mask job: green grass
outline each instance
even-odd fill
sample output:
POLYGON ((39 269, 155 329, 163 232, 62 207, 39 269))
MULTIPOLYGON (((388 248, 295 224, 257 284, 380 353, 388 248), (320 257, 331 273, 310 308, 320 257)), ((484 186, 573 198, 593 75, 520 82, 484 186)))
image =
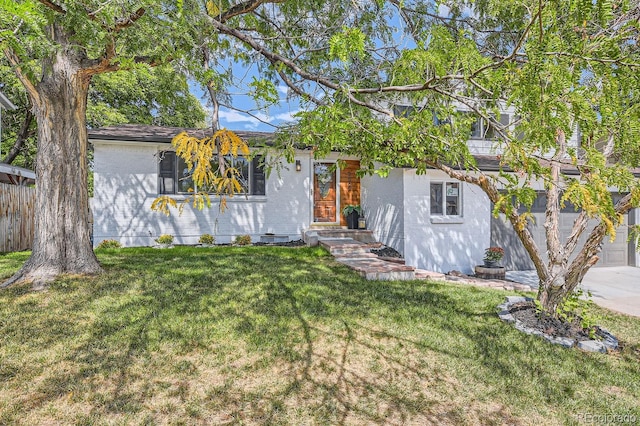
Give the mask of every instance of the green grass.
MULTIPOLYGON (((601 310, 602 323, 625 342, 621 352, 612 355, 592 354, 553 346, 538 338, 524 335, 498 320, 494 308, 504 299, 505 292, 433 282, 370 282, 337 264, 323 250, 255 247, 195 248, 181 247, 167 250, 142 249, 112 249, 97 252, 106 272, 94 278, 67 277, 58 280, 45 292, 32 292, 29 286, 15 286, 0 292, 0 424, 327 424, 580 424, 586 414, 640 415, 640 320, 601 310)), ((0 254, 0 280, 13 274, 29 254, 0 254)))

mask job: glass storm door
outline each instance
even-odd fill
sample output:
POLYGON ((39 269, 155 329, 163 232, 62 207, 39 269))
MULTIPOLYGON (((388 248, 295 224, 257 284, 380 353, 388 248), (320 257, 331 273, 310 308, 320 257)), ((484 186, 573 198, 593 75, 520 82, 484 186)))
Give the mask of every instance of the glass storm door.
POLYGON ((314 166, 314 222, 326 222, 333 223, 337 222, 336 195, 336 171, 332 168, 333 164, 329 163, 315 163, 314 166))

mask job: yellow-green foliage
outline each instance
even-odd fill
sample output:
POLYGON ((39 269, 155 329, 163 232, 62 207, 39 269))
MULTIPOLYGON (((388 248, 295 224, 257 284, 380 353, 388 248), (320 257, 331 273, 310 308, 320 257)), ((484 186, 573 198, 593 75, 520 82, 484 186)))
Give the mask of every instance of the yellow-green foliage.
POLYGON ((97 247, 99 249, 105 249, 120 248, 122 247, 120 242, 116 240, 111 239, 107 239, 100 242, 97 247))
POLYGON ((179 202, 167 194, 157 197, 152 204, 151 209, 170 216, 170 207, 177 208, 181 214, 185 205, 191 203, 193 207, 202 210, 205 206, 211 207, 210 193, 220 196, 220 210, 224 211, 226 207, 226 198, 242 192, 243 188, 239 180, 240 172, 237 168, 231 167, 225 156, 249 156, 250 152, 247 143, 231 130, 223 129, 216 131, 211 137, 197 138, 183 131, 173 138, 172 144, 176 149, 176 154, 185 160, 188 169, 193 170, 191 178, 196 188, 189 188, 189 195, 179 202))
POLYGON ((250 235, 240 235, 235 237, 235 244, 238 245, 248 245, 252 243, 250 235))
POLYGON ((200 244, 214 244, 215 240, 215 237, 210 234, 204 234, 200 236, 199 241, 200 244))
POLYGON ((167 234, 161 234, 155 241, 159 244, 172 244, 174 239, 175 238, 171 235, 167 234))

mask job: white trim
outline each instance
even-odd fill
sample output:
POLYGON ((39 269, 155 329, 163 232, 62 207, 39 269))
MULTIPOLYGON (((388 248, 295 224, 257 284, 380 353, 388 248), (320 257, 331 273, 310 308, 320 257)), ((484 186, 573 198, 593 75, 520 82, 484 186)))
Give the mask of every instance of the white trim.
POLYGON ((429 183, 429 215, 432 223, 449 223, 453 224, 458 223, 464 223, 463 198, 463 182, 454 179, 450 180, 445 179, 443 180, 431 180, 429 183), (457 197, 458 201, 457 206, 459 214, 455 215, 450 215, 446 213, 446 200, 447 196, 446 191, 447 184, 451 183, 454 183, 458 185, 458 193, 457 197), (431 213, 431 184, 441 184, 442 186, 442 214, 435 214, 431 213))
POLYGON ((0 94, 0 106, 8 110, 13 110, 17 109, 17 108, 1 91, 0 94))

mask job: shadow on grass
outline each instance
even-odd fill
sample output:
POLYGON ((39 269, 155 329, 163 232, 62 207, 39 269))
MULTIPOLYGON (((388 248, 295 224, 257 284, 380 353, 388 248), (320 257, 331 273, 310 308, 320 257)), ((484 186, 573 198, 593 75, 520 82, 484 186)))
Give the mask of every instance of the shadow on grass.
MULTIPOLYGON (((519 424, 521 414, 530 412, 529 401, 544 401, 548 415, 559 415, 567 406, 574 410, 624 408, 630 398, 638 398, 638 389, 629 385, 629 377, 640 378, 639 367, 628 360, 579 353, 558 348, 530 336, 524 336, 498 320, 494 309, 505 293, 422 282, 367 282, 317 249, 244 248, 155 250, 151 249, 107 250, 99 255, 107 273, 87 282, 71 279, 59 280, 49 291, 48 311, 43 311, 43 296, 14 290, 3 296, 23 305, 20 317, 27 329, 21 333, 18 320, 6 324, 15 338, 14 349, 23 338, 23 350, 48 350, 63 344, 64 352, 22 374, 13 363, 4 370, 9 383, 44 376, 35 391, 37 403, 19 399, 9 413, 40 408, 67 396, 78 404, 90 406, 89 418, 147 418, 157 422, 185 417, 197 421, 213 419, 265 424, 313 422, 322 424, 387 423, 443 423, 519 424), (621 397, 604 399, 595 391, 605 385, 626 389, 621 397)), ((558 420, 571 420, 570 411, 558 420)))

